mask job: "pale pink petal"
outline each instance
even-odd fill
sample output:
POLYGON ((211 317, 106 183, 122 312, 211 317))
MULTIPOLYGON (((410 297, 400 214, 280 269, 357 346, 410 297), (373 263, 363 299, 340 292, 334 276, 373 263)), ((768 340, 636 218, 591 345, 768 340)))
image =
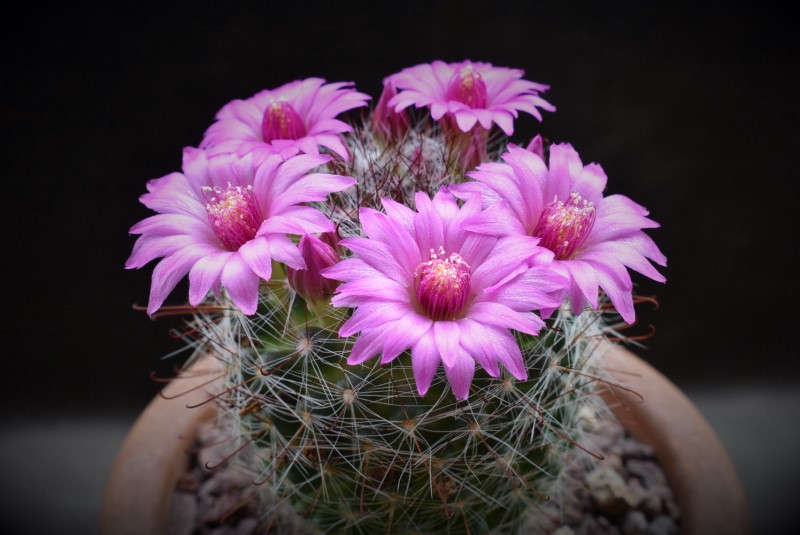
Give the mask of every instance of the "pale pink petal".
MULTIPOLYGON (((423 255, 430 250, 436 251, 445 244, 444 235, 444 225, 441 217, 428 196, 418 194, 416 197, 416 206, 418 214, 414 219, 414 230, 418 246, 423 255)), ((424 255, 423 258, 428 259, 424 255)))
POLYGON ((259 278, 247 264, 243 258, 238 254, 234 254, 229 257, 222 270, 220 278, 222 284, 227 291, 233 303, 245 314, 250 315, 255 314, 258 303, 258 294, 259 278))
POLYGON ((272 271, 272 258, 270 255, 270 245, 264 236, 248 242, 241 247, 238 252, 241 257, 255 274, 261 278, 268 281, 271 277, 272 271))
MULTIPOLYGON (((338 263, 321 271, 322 275, 328 278, 343 281, 352 281, 367 277, 380 278, 383 274, 367 264, 362 260, 358 258, 349 258, 338 263)), ((362 238, 351 238, 347 240, 341 240, 343 245, 345 241, 359 239, 362 238)))
POLYGON ((216 248, 203 244, 186 247, 162 259, 153 270, 150 295, 147 313, 152 316, 161 306, 166 298, 178 283, 189 271, 192 265, 204 256, 217 252, 216 248))
POLYGON ((454 395, 457 400, 466 400, 469 396, 470 388, 475 370, 475 361, 471 358, 462 350, 457 353, 451 365, 442 359, 446 374, 454 395))
POLYGON ((189 272, 189 301, 192 306, 197 306, 205 297, 208 293, 210 289, 219 283, 220 275, 224 265, 233 253, 226 251, 221 251, 201 258, 193 265, 189 272))
POLYGON ((293 241, 284 235, 274 234, 263 238, 267 245, 270 257, 294 269, 305 269, 306 265, 302 255, 293 241))
POLYGON ((207 215, 202 218, 198 218, 193 215, 181 214, 161 213, 147 218, 134 225, 129 232, 132 234, 148 234, 149 236, 190 235, 202 236, 204 242, 211 242, 215 240, 214 234, 209 224, 207 215))
MULTIPOLYGON (((433 205, 439 214, 445 226, 447 226, 455 217, 459 209, 458 205, 454 197, 447 189, 443 188, 435 194, 432 200, 433 205)), ((424 194, 424 193, 418 192, 415 197, 416 201, 418 203, 424 194)))
POLYGON ((508 307, 499 303, 486 301, 473 304, 470 308, 468 314, 468 318, 479 323, 490 325, 502 328, 509 328, 535 336, 538 334, 544 323, 539 317, 532 313, 515 311, 508 307))
POLYGON ((347 360, 348 365, 353 365, 360 364, 380 353, 382 349, 385 333, 384 327, 380 327, 362 331, 355 343, 347 360))
POLYGON ((389 301, 408 302, 410 298, 408 291, 402 286, 382 276, 365 278, 341 284, 338 289, 339 293, 333 298, 332 302, 334 306, 351 306, 365 299, 380 299, 389 301))
POLYGON ((535 240, 527 236, 506 237, 498 241, 495 252, 479 266, 473 269, 472 276, 472 286, 474 291, 479 292, 495 284, 516 270, 520 264, 532 255, 537 249, 535 240))
POLYGON ((441 360, 432 329, 426 332, 417 342, 412 349, 412 367, 418 391, 421 397, 426 394, 435 376, 441 360))
POLYGON ((410 271, 398 262, 394 256, 396 252, 391 246, 377 240, 370 240, 355 238, 351 238, 339 242, 355 253, 363 261, 392 280, 404 286, 413 278, 413 271, 410 271))
POLYGON ((665 282, 666 280, 648 261, 641 253, 634 248, 620 240, 615 240, 601 243, 589 248, 581 257, 599 258, 599 255, 607 255, 615 258, 624 265, 658 282, 665 282))
POLYGON ((414 232, 415 222, 415 212, 406 206, 388 198, 383 198, 381 201, 382 205, 388 216, 398 222, 406 231, 410 233, 414 232))
POLYGON ((492 337, 487 335, 487 329, 480 324, 468 318, 458 320, 460 340, 460 345, 471 357, 475 359, 484 370, 492 377, 498 377, 500 373, 497 357, 496 347, 492 343, 492 337))
POLYGON ((455 364, 459 357, 461 352, 459 344, 459 328, 457 323, 453 321, 436 321, 433 325, 433 329, 435 340, 441 359, 446 366, 455 364))
POLYGON ((459 128, 463 132, 469 132, 476 123, 478 119, 470 112, 460 112, 455 114, 456 122, 459 128))
POLYGON ((572 186, 573 190, 580 192, 583 198, 595 203, 599 203, 602 198, 602 194, 607 185, 607 176, 599 164, 592 163, 585 166, 574 178, 572 186))
POLYGON ((579 174, 583 170, 583 165, 577 152, 567 143, 555 144, 550 147, 549 170, 547 181, 544 188, 544 202, 549 203, 555 198, 562 200, 566 200, 571 192, 572 188, 572 176, 579 174))
POLYGON ((315 208, 307 206, 292 206, 283 209, 281 214, 272 216, 265 220, 260 227, 257 233, 258 237, 265 234, 294 234, 298 235, 309 234, 316 234, 334 231, 334 224, 321 212, 315 208))
POLYGON ((494 302, 500 303, 517 311, 528 311, 555 308, 559 306, 563 299, 566 290, 569 285, 569 279, 554 270, 551 265, 546 267, 534 267, 527 270, 521 275, 508 282, 497 287, 487 289, 487 298, 494 302))
POLYGON ((402 352, 416 344, 422 336, 426 334, 433 324, 432 320, 417 313, 412 312, 405 315, 393 324, 386 334, 382 354, 381 364, 387 364, 399 356, 402 352))
POLYGON ((345 161, 349 161, 349 153, 345 145, 341 136, 332 134, 325 135, 321 134, 313 137, 319 145, 329 149, 341 157, 345 161))
POLYGON ((487 334, 486 339, 491 344, 495 351, 497 358, 507 370, 519 380, 527 380, 528 376, 523 357, 519 347, 513 335, 508 331, 504 329, 487 329, 487 334))
POLYGON ((635 320, 635 311, 633 303, 631 291, 628 285, 629 280, 621 280, 616 273, 609 272, 603 269, 597 269, 596 273, 600 286, 608 296, 617 311, 628 324, 632 324, 635 320))
POLYGON ((338 333, 340 337, 349 337, 366 328, 380 326, 397 320, 406 315, 415 313, 409 305, 405 306, 395 302, 387 302, 379 301, 377 302, 366 302, 357 307, 350 318, 342 325, 338 333))
POLYGON ((470 231, 490 236, 522 235, 526 234, 526 230, 523 226, 520 219, 509 206, 507 200, 502 200, 493 204, 486 210, 472 217, 465 221, 464 228, 470 231))
MULTIPOLYGON (((598 299, 599 283, 593 266, 581 260, 572 260, 558 263, 567 270, 574 285, 576 285, 585 299, 595 309, 598 305, 598 299)), ((575 305, 583 303, 581 301, 575 301, 575 305)), ((584 307, 580 306, 576 311, 578 312, 584 307)))
POLYGON ((362 229, 370 238, 392 245, 393 249, 393 254, 402 269, 410 274, 422 260, 418 245, 408 231, 392 219, 381 213, 367 208, 362 208, 359 213, 362 229))
POLYGON ((125 265, 126 269, 136 269, 145 265, 156 258, 168 256, 182 249, 196 245, 210 245, 218 248, 217 244, 210 244, 192 235, 182 235, 164 236, 147 234, 140 237, 136 241, 131 255, 125 265))

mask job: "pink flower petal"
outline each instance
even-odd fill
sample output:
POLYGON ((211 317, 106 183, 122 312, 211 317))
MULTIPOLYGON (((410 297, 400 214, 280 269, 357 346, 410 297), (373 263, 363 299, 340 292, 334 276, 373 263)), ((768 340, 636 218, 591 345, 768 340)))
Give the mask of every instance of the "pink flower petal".
POLYGON ((544 322, 537 316, 533 313, 516 311, 500 303, 486 301, 476 303, 471 306, 468 313, 468 318, 479 323, 490 325, 502 328, 509 328, 535 336, 539 333, 540 329, 544 326, 544 322))
POLYGON ((272 258, 270 255, 270 247, 266 238, 260 237, 246 243, 240 248, 238 252, 241 257, 253 272, 261 278, 268 281, 271 277, 272 271, 272 258))
POLYGON ((500 373, 497 357, 497 351, 495 346, 491 342, 491 336, 487 336, 487 329, 480 324, 468 318, 465 318, 458 321, 460 332, 460 346, 485 369, 488 374, 493 377, 498 377, 500 373))
POLYGON ((464 353, 463 351, 459 351, 453 362, 449 365, 443 358, 443 363, 447 377, 452 389, 454 395, 457 400, 466 400, 469 396, 470 388, 475 370, 475 361, 464 353))
POLYGON ((382 349, 385 333, 385 328, 375 328, 364 330, 360 335, 354 344, 347 361, 348 365, 355 365, 360 364, 377 355, 382 349))
POLYGON ((166 298, 178 283, 189 271, 192 265, 205 255, 216 253, 216 249, 207 245, 202 244, 186 247, 162 259, 156 266, 153 271, 150 295, 147 313, 152 316, 161 306, 166 298))
POLYGON ((192 267, 189 272, 189 301, 192 306, 197 306, 206 296, 211 288, 215 286, 219 281, 221 272, 228 259, 233 253, 226 251, 221 251, 199 259, 192 267))
POLYGON ((381 364, 387 364, 399 356, 402 352, 416 344, 422 336, 428 332, 433 323, 429 318, 420 315, 415 312, 411 311, 396 321, 386 335, 382 352, 381 364))
POLYGON ((293 241, 284 235, 277 234, 268 236, 263 238, 268 248, 268 256, 294 269, 305 269, 306 265, 302 255, 293 241))
POLYGON ((366 302, 357 307, 350 318, 342 325, 338 333, 340 337, 348 337, 353 335, 366 328, 381 326, 385 324, 394 322, 406 315, 414 313, 413 309, 409 306, 404 306, 395 302, 387 302, 380 301, 376 302, 366 302))
POLYGON ((438 350, 432 330, 428 330, 417 342, 412 349, 412 367, 418 391, 420 396, 424 396, 429 389, 441 361, 438 350))
POLYGON ((459 344, 459 328, 457 323, 453 321, 436 321, 433 325, 433 329, 436 345, 439 351, 440 357, 445 365, 454 365, 460 356, 461 350, 459 344))
POLYGON ((238 254, 234 254, 229 257, 222 270, 220 280, 227 291, 233 303, 245 314, 250 315, 255 314, 258 303, 258 294, 259 278, 247 264, 243 258, 238 254))

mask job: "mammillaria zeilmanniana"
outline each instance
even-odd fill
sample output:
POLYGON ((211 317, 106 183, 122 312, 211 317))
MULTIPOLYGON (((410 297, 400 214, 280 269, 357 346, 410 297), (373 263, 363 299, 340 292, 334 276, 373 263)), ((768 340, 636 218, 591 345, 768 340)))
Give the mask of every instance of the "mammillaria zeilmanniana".
POLYGON ((535 524, 540 501, 557 496, 564 451, 576 448, 592 453, 579 420, 606 410, 595 389, 609 380, 602 370, 602 342, 620 321, 634 322, 633 287, 628 268, 657 281, 664 280, 650 262, 665 265, 666 259, 642 229, 656 227, 644 208, 622 195, 602 196, 607 178, 598 164, 584 165, 570 144, 547 144, 538 136, 523 149, 507 142, 520 111, 537 117, 556 109, 540 96, 548 86, 524 80, 522 71, 477 62, 435 63, 408 68, 384 79, 384 93, 372 111, 354 116, 369 98, 346 83, 327 84, 321 79, 300 80, 224 106, 197 149, 185 149, 183 171, 150 182, 140 201, 157 213, 131 228, 139 237, 126 267, 139 268, 160 257, 154 270, 148 313, 154 315, 182 277, 189 276, 189 303, 194 306, 190 340, 196 356, 211 354, 224 365, 224 383, 216 386, 220 417, 230 436, 231 459, 269 493, 294 506, 310 526, 329 533, 509 533, 535 524))

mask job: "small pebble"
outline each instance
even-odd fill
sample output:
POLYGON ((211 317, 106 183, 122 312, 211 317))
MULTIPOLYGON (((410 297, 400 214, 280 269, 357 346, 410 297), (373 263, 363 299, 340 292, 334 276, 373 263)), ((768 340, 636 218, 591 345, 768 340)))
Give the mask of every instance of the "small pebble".
POLYGON ((646 486, 661 485, 667 485, 666 477, 660 467, 654 461, 637 459, 630 459, 625 462, 626 468, 630 474, 640 477, 646 486))
POLYGON ((648 445, 630 438, 625 438, 620 441, 620 447, 622 451, 622 455, 624 458, 637 459, 652 459, 654 455, 652 447, 648 445))
POLYGON ((646 532, 647 535, 678 535, 679 531, 677 524, 671 517, 664 515, 658 517, 648 525, 646 532))
POLYGON ((242 520, 236 527, 236 535, 250 535, 256 533, 258 522, 256 518, 252 517, 247 517, 242 520))
POLYGON ((626 512, 623 518, 621 528, 623 535, 639 535, 644 534, 648 526, 647 518, 643 512, 639 510, 631 510, 626 512))
POLYGON ((586 482, 589 488, 592 498, 600 511, 612 514, 616 514, 638 505, 637 498, 630 490, 621 475, 609 467, 599 466, 586 476, 586 482))

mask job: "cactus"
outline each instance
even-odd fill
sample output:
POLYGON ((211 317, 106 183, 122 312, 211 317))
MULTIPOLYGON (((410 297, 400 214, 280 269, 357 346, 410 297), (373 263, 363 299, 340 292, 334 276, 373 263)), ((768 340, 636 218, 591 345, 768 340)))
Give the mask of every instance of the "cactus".
MULTIPOLYGON (((383 367, 378 362, 359 366, 345 364, 353 342, 336 334, 349 313, 329 305, 310 309, 277 268, 271 280, 261 286, 258 314, 246 317, 223 301, 216 304, 226 311, 200 321, 206 343, 200 353, 212 352, 227 365, 221 418, 235 420, 242 451, 236 461, 252 474, 253 480, 292 504, 309 522, 331 533, 510 533, 537 514, 537 504, 548 498, 560 472, 563 451, 582 441, 579 414, 586 407, 598 410, 591 377, 594 351, 605 329, 601 311, 574 316, 566 306, 559 309, 544 335, 516 334, 532 378, 522 382, 507 374, 497 379, 484 374, 473 379, 471 398, 460 403, 450 394, 444 376, 437 378, 423 399, 416 392, 408 354, 383 367)), ((382 149, 373 141, 368 124, 349 137, 351 151, 357 155, 368 154, 371 169, 357 169, 364 161, 357 156, 347 163, 337 159, 339 173, 360 177, 356 190, 333 195, 333 202, 324 207, 342 230, 360 228, 352 208, 391 194, 406 203, 422 188, 434 193, 440 186, 462 179, 455 160, 447 157, 446 141, 438 131, 427 137, 421 129, 407 134, 399 144, 382 149)))
MULTIPOLYGON (((189 272, 191 303, 197 306, 191 330, 196 356, 212 353, 224 366, 224 382, 214 396, 226 429, 233 429, 229 460, 248 472, 275 505, 262 516, 265 530, 280 506, 291 505, 313 529, 329 533, 514 533, 533 529, 542 501, 558 497, 564 451, 578 448, 590 455, 580 423, 587 415, 605 411, 595 389, 604 379, 601 362, 603 342, 619 316, 632 323, 632 300, 626 266, 659 280, 648 259, 663 264, 663 257, 640 229, 651 225, 643 207, 602 195, 605 177, 597 166, 583 166, 570 145, 552 145, 548 171, 541 137, 524 150, 507 144, 507 137, 490 129, 493 120, 508 134, 511 112, 553 108, 537 95, 546 86, 518 80, 522 72, 469 62, 449 66, 440 62, 431 68, 454 71, 443 97, 458 103, 447 113, 433 107, 432 119, 411 116, 404 90, 420 90, 415 81, 428 75, 423 65, 386 79, 385 91, 373 113, 347 133, 338 120, 324 123, 333 133, 319 134, 287 99, 265 101, 259 93, 251 102, 265 107, 260 144, 251 142, 244 157, 220 149, 230 146, 225 123, 237 114, 222 112, 201 146, 207 155, 188 152, 187 182, 234 173, 237 180, 200 187, 212 232, 221 239, 204 249, 169 249, 156 270, 149 312, 155 311, 179 277, 189 272), (417 353, 419 336, 377 361, 362 349, 391 332, 354 326, 353 308, 377 302, 368 295, 352 295, 352 282, 337 268, 376 241, 363 238, 367 218, 388 207, 386 219, 424 217, 425 210, 450 210, 440 217, 444 235, 457 219, 476 244, 488 243, 487 254, 525 251, 490 287, 473 288, 481 269, 461 250, 431 250, 405 282, 412 313, 431 326, 466 320, 487 293, 507 294, 487 309, 508 321, 488 320, 514 348, 502 351, 468 333, 454 344, 470 367, 466 376, 441 354, 442 370, 423 380, 417 353), (280 183, 286 191, 311 178, 315 186, 291 198, 312 204, 317 215, 302 212, 302 222, 315 221, 293 252, 284 233, 302 225, 291 218, 307 208, 281 199, 280 183), (517 79, 518 94, 508 96, 482 77, 517 79), (310 138, 330 155, 293 156, 307 150, 310 138), (519 288, 549 295, 534 308, 519 288), (503 93, 508 101, 482 110, 503 93), (544 281, 540 290, 530 285, 530 279, 544 281), (609 246, 625 259, 610 258, 609 246), (498 231, 497 217, 510 225, 498 231), (544 324, 530 309, 550 318, 544 324), (507 351, 510 361, 493 354, 507 351)), ((314 79, 286 85, 292 91, 305 86, 349 102, 332 108, 332 114, 364 104, 363 94, 314 79)), ((139 268, 156 254, 143 252, 165 235, 154 217, 133 228, 141 237, 128 265, 139 268)), ((158 211, 163 193, 178 179, 169 174, 142 200, 158 211)))

